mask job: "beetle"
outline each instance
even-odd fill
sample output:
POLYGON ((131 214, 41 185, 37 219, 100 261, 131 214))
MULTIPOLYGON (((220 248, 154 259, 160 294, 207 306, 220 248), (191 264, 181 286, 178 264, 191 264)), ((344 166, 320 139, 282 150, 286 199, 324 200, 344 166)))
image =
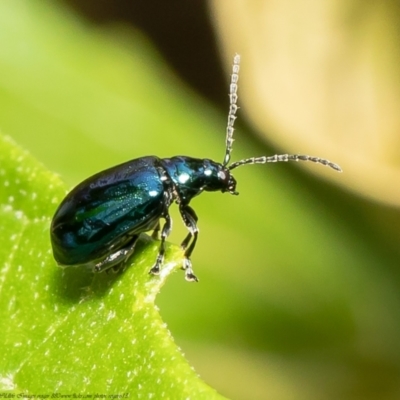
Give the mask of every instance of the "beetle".
POLYGON ((139 236, 142 232, 153 231, 153 237, 157 238, 161 231, 161 239, 157 258, 148 273, 158 275, 165 256, 165 242, 171 231, 171 218, 169 214, 169 208, 173 202, 178 205, 181 217, 189 232, 180 245, 184 251, 183 264, 186 281, 199 281, 192 270, 191 256, 198 238, 197 216, 189 202, 204 191, 218 191, 238 195, 235 179, 230 172, 243 165, 290 161, 310 161, 324 165, 341 172, 341 168, 336 164, 324 159, 307 155, 290 155, 286 154, 246 158, 229 164, 232 150, 234 126, 237 110, 237 93, 239 74, 240 57, 237 53, 234 58, 229 92, 230 104, 226 132, 225 155, 222 163, 207 159, 201 159, 184 156, 176 156, 169 158, 160 158, 156 156, 149 156, 137 158, 98 173, 85 180, 73 189, 63 200, 56 211, 51 224, 51 242, 55 259, 60 266, 86 266, 97 272, 119 268, 124 265, 133 252, 139 236), (162 228, 160 224, 161 218, 165 221, 162 228))

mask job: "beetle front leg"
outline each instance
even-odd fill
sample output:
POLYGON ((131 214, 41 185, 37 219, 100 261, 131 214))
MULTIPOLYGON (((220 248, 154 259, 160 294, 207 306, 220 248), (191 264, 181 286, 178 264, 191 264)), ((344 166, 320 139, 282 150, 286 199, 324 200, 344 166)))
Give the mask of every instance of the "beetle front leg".
MULTIPOLYGON (((186 250, 187 247, 190 241, 190 240, 193 236, 192 232, 189 232, 185 238, 182 242, 181 245, 182 250, 186 250)), ((196 214, 192 207, 187 206, 184 208, 190 208, 191 215, 194 220, 194 223, 196 226, 196 222, 200 219, 198 219, 196 214)), ((186 221, 185 223, 186 227, 187 227, 186 221)), ((181 213, 182 215, 182 210, 181 213)), ((183 216, 182 217, 183 219, 183 216)))
MULTIPOLYGON (((184 251, 187 248, 190 241, 190 240, 193 236, 192 232, 190 231, 190 232, 181 243, 181 247, 184 251)), ((190 212, 191 216, 194 221, 193 223, 196 227, 196 224, 198 220, 198 218, 195 212, 191 207, 187 206, 185 206, 184 209, 190 212)), ((190 230, 183 216, 181 210, 181 214, 185 224, 188 228, 190 230)))
POLYGON ((172 227, 172 221, 169 214, 167 212, 164 216, 165 220, 165 223, 162 230, 161 235, 161 241, 159 250, 156 261, 154 265, 150 270, 149 273, 154 275, 158 275, 160 272, 160 267, 162 264, 164 259, 165 251, 165 241, 166 239, 169 235, 171 231, 172 227))
POLYGON ((199 231, 197 225, 198 218, 194 210, 190 206, 186 205, 180 205, 180 211, 183 221, 188 229, 189 233, 183 241, 181 245, 182 249, 186 249, 184 253, 184 259, 183 268, 185 271, 185 279, 189 281, 193 281, 197 282, 198 280, 193 271, 191 262, 190 257, 194 249, 196 244, 199 231), (189 243, 191 238, 193 239, 188 248, 189 243))

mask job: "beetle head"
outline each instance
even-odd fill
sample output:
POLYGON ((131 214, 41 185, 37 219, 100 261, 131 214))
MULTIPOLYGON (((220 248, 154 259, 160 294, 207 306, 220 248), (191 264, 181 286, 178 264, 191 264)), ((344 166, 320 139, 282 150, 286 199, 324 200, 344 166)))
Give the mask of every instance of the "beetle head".
POLYGON ((239 194, 235 191, 236 187, 236 180, 232 175, 229 169, 222 165, 213 161, 208 159, 203 159, 203 172, 206 177, 203 181, 204 182, 202 190, 209 191, 215 191, 228 192, 236 195, 239 194))
POLYGON ((221 191, 224 192, 229 192, 230 194, 237 195, 240 193, 236 192, 236 184, 237 184, 236 180, 232 175, 229 170, 224 168, 219 173, 219 177, 221 181, 222 185, 222 187, 221 191))

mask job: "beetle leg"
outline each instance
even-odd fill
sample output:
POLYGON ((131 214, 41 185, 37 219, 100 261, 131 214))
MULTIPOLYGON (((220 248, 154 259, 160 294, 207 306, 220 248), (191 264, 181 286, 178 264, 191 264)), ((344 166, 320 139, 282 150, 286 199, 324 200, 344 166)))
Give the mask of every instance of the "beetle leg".
MULTIPOLYGON (((185 251, 192 237, 194 235, 190 232, 181 243, 181 248, 185 251)), ((196 225, 198 218, 195 212, 191 207, 187 206, 183 207, 186 209, 190 209, 191 217, 192 217, 194 221, 193 224, 196 225)), ((190 229, 184 219, 185 224, 188 228, 190 231, 190 229)), ((182 210, 181 213, 182 215, 182 210)), ((182 217, 183 219, 183 216, 182 217)))
POLYGON ((138 235, 134 235, 128 245, 109 255, 104 259, 98 263, 93 267, 93 271, 99 273, 110 269, 111 267, 117 271, 128 258, 130 257, 134 250, 137 241, 138 235))
POLYGON ((169 214, 166 212, 167 213, 163 216, 165 220, 165 223, 162 229, 161 236, 161 242, 159 250, 156 261, 154 265, 150 270, 149 273, 154 275, 158 275, 160 272, 160 267, 162 264, 164 259, 165 251, 165 241, 166 239, 169 235, 171 231, 172 227, 172 222, 169 214))
POLYGON ((158 221, 151 236, 152 238, 156 240, 158 239, 158 235, 160 231, 161 228, 159 220, 158 221))
POLYGON ((181 245, 182 249, 186 249, 184 253, 184 259, 183 268, 185 271, 185 276, 186 280, 191 281, 198 281, 198 279, 195 275, 193 271, 191 262, 190 257, 194 249, 196 244, 199 231, 197 225, 198 218, 194 210, 190 206, 186 205, 180 205, 180 212, 184 223, 188 229, 189 233, 183 241, 181 245), (191 238, 193 238, 191 244, 187 247, 189 243, 191 238))

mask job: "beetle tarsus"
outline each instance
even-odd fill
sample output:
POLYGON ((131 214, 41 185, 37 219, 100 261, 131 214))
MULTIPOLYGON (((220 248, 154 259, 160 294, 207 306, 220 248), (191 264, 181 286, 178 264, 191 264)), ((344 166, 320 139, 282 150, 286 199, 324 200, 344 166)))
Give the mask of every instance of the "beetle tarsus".
POLYGON ((190 259, 185 257, 184 260, 182 268, 185 272, 185 279, 190 282, 198 282, 198 278, 196 276, 193 271, 192 264, 190 260, 190 259))
POLYGON ((159 275, 160 273, 160 269, 159 265, 157 265, 153 266, 149 271, 149 274, 154 275, 159 275))
POLYGON ((199 281, 197 277, 192 273, 190 273, 186 272, 185 275, 185 279, 190 282, 197 282, 199 281))

